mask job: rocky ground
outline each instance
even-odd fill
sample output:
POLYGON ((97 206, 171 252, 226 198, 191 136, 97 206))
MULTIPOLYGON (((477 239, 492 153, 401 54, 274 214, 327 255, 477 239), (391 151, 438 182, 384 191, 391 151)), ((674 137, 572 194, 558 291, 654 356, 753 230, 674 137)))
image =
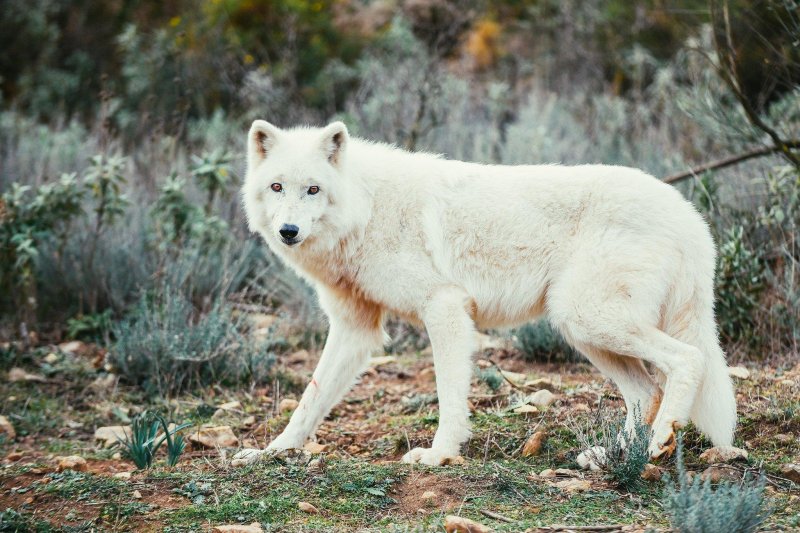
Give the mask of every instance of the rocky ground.
MULTIPOLYGON (((674 460, 646 467, 644 484, 632 491, 624 490, 606 472, 584 470, 575 462, 583 447, 581 435, 595 435, 600 420, 621 416, 623 407, 617 390, 587 364, 526 363, 516 351, 501 347, 487 348, 477 360, 471 398, 474 433, 457 464, 435 468, 397 463, 408 448, 430 444, 438 419, 431 356, 424 352, 375 358, 369 371, 320 428, 317 441, 298 452, 284 454, 248 467, 231 467, 231 458, 239 447, 264 446, 284 427, 319 354, 300 351, 281 357, 279 377, 271 387, 236 390, 217 387, 172 399, 149 398, 104 372, 96 348, 75 343, 3 358, 9 364, 0 384, 0 531, 487 531, 623 531, 668 530, 670 524, 663 508, 664 473, 675 474, 674 460), (193 424, 183 432, 190 444, 175 467, 168 467, 160 454, 151 470, 138 471, 120 452, 116 439, 126 431, 132 415, 148 407, 171 413, 172 421, 193 424)), ((741 368, 736 378, 740 415, 736 445, 747 451, 747 457, 711 465, 729 458, 700 456, 710 446, 690 427, 684 434, 687 469, 716 481, 764 472, 771 514, 764 529, 800 531, 800 365, 793 368, 741 368)))

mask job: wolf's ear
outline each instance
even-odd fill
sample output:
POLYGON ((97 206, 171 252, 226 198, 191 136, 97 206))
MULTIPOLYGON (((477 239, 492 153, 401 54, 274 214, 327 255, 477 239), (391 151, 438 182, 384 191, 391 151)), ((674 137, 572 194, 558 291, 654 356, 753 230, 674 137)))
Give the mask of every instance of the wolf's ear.
POLYGON ((254 168, 257 164, 265 159, 275 144, 280 133, 279 129, 268 122, 263 120, 255 120, 250 128, 248 136, 248 164, 250 168, 254 168))
POLYGON ((338 121, 330 124, 323 129, 322 136, 322 148, 328 160, 332 165, 337 166, 341 163, 342 157, 349 139, 349 135, 346 127, 344 123, 338 121))

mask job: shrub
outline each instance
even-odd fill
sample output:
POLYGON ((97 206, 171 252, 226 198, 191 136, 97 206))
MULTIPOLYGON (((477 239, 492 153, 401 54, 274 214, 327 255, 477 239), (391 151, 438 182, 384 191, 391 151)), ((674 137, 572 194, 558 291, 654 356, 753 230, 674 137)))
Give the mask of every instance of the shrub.
POLYGON ((141 386, 147 391, 169 396, 183 390, 218 382, 234 384, 247 380, 262 382, 268 378, 274 357, 265 346, 259 346, 245 338, 240 330, 245 328, 244 319, 233 316, 232 309, 221 299, 216 300, 206 312, 201 313, 194 307, 186 294, 170 286, 165 286, 155 294, 143 296, 131 314, 113 326, 112 331, 116 340, 109 353, 109 361, 126 381, 141 386))
POLYGON ((530 361, 549 362, 554 359, 561 359, 568 360, 574 358, 573 352, 560 335, 545 321, 540 321, 532 324, 527 324, 516 331, 517 346, 523 353, 525 360, 530 361))
POLYGON ((624 418, 613 419, 609 411, 601 407, 586 427, 574 424, 572 428, 580 444, 593 461, 621 488, 628 491, 635 491, 642 487, 643 482, 641 474, 649 460, 648 446, 651 435, 650 426, 643 422, 638 406, 634 408, 634 427, 626 430, 624 418))
POLYGON ((676 463, 677 469, 677 483, 667 478, 663 503, 668 515, 672 529, 681 533, 714 533, 723 531, 733 533, 747 533, 756 531, 769 515, 769 511, 764 509, 764 494, 765 480, 763 476, 755 483, 747 478, 742 484, 727 482, 722 483, 713 489, 709 479, 703 481, 698 475, 689 481, 683 460, 683 450, 682 435, 678 435, 676 463))

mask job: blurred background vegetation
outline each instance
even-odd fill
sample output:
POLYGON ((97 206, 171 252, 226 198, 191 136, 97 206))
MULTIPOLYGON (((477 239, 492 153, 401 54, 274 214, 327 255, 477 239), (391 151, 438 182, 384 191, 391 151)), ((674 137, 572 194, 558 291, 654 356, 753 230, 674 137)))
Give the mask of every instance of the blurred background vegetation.
MULTIPOLYGON (((109 350, 108 359, 129 381, 167 393, 214 380, 263 380, 276 351, 320 343, 324 327, 308 289, 276 262, 245 228, 236 192, 243 173, 245 131, 253 119, 264 118, 280 126, 343 120, 355 135, 463 159, 501 163, 605 163, 635 166, 673 181, 707 217, 720 247, 717 312, 725 346, 733 359, 797 361, 800 332, 800 6, 795 0, 668 1, 568 0, 443 1, 439 0, 164 0, 6 0, 0 13, 0 329, 6 352, 73 337, 96 342, 109 350), (679 176, 695 165, 738 156, 742 162, 679 176)), ((531 358, 573 357, 546 324, 517 331, 520 349, 531 358)))

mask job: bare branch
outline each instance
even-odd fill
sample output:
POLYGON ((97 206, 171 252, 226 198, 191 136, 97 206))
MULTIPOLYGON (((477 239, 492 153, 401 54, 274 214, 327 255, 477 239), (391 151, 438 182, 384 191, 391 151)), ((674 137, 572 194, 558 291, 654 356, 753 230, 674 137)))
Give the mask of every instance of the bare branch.
POLYGON ((693 176, 712 170, 723 168, 737 164, 747 160, 768 155, 793 149, 800 149, 800 140, 791 140, 782 142, 782 146, 770 146, 761 148, 753 149, 743 153, 710 162, 694 167, 687 171, 670 175, 662 179, 666 183, 674 183, 693 176))

